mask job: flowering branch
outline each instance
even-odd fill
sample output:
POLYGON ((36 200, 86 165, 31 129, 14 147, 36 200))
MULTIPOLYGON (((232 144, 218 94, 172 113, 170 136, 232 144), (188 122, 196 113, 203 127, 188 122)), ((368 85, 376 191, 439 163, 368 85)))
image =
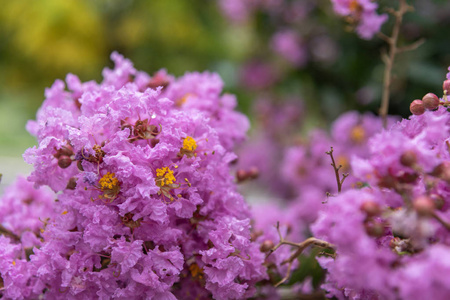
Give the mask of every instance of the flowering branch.
POLYGON ((407 46, 401 47, 397 47, 398 39, 399 35, 400 27, 402 23, 404 14, 408 12, 413 10, 413 7, 407 4, 406 0, 400 0, 398 10, 389 9, 389 11, 395 18, 395 23, 393 28, 392 35, 389 37, 381 33, 378 34, 378 37, 386 41, 389 46, 389 54, 382 55, 382 59, 385 64, 383 88, 382 98, 381 105, 379 112, 383 120, 383 124, 385 128, 387 124, 387 118, 390 94, 390 86, 391 82, 392 70, 396 54, 407 51, 413 50, 419 47, 424 41, 423 39, 419 40, 412 44, 407 46))
POLYGON ((294 252, 293 252, 289 258, 285 260, 280 264, 288 264, 288 268, 285 276, 274 286, 277 287, 285 282, 290 277, 291 273, 292 266, 294 262, 302 253, 307 247, 311 246, 315 246, 323 248, 334 249, 333 245, 325 241, 312 237, 309 238, 300 243, 296 243, 285 240, 282 235, 279 228, 279 223, 278 221, 276 226, 278 234, 280 239, 279 243, 272 248, 267 255, 266 259, 276 250, 283 245, 288 245, 293 246, 299 248, 294 252))
POLYGON ((330 147, 330 151, 327 151, 326 154, 330 156, 332 161, 331 165, 334 169, 336 177, 336 179, 338 187, 338 192, 341 192, 342 188, 342 186, 345 180, 349 175, 349 173, 343 173, 342 178, 341 180, 340 178, 339 171, 342 167, 342 165, 337 166, 334 159, 333 154, 333 147, 330 147))

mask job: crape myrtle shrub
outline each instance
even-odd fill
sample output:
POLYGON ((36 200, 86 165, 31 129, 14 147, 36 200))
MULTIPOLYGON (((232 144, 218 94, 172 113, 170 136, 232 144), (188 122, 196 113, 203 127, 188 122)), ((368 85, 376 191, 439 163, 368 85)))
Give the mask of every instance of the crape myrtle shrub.
POLYGON ((82 82, 74 75, 66 76, 67 90, 63 81, 58 80, 46 92, 46 98, 37 115, 37 120, 28 122, 27 129, 38 138, 38 146, 27 150, 23 158, 35 168, 28 179, 37 186, 49 186, 56 194, 42 189, 37 191, 22 179, 2 198, 3 205, 14 207, 1 220, 14 238, 2 235, 1 268, 3 295, 7 298, 35 298, 43 294, 47 298, 148 298, 171 299, 178 295, 182 298, 192 295, 223 299, 248 297, 254 293, 255 283, 265 278, 264 257, 255 243, 250 240, 250 212, 242 197, 237 191, 229 171, 229 163, 237 158, 232 151, 235 142, 241 142, 249 125, 246 117, 234 111, 236 101, 233 95, 221 95, 222 82, 216 74, 192 73, 176 79, 162 71, 152 77, 135 70, 130 62, 114 52, 115 69, 105 69, 103 83, 82 82), (27 228, 22 218, 31 218, 34 222, 27 228), (29 256, 25 251, 34 245, 29 256), (36 217, 40 211, 42 223, 36 217))
MULTIPOLYGON (((278 299, 279 295, 273 284, 299 267, 296 254, 289 246, 302 249, 311 243, 286 242, 287 237, 297 240, 306 238, 305 232, 309 227, 315 236, 330 242, 311 242, 334 250, 318 259, 328 275, 320 288, 339 299, 410 298, 419 294, 424 298, 445 299, 450 292, 448 279, 450 247, 449 201, 450 197, 450 121, 447 96, 450 81, 444 81, 443 98, 430 93, 411 103, 412 116, 407 120, 388 119, 388 129, 383 129, 379 117, 352 112, 344 115, 334 123, 330 132, 312 131, 309 142, 287 149, 279 180, 295 194, 286 210, 274 204, 256 207, 252 212, 236 189, 235 181, 243 181, 254 175, 251 171, 238 171, 236 180, 230 174, 230 163, 237 159, 231 148, 244 138, 248 125, 247 118, 233 110, 236 103, 232 95, 221 95, 222 84, 218 75, 207 73, 191 73, 177 79, 161 71, 151 77, 135 70, 130 62, 114 52, 115 69, 104 69, 104 81, 81 83, 75 75, 67 75, 67 88, 59 79, 46 93, 46 99, 37 116, 27 127, 38 139, 39 145, 27 150, 23 158, 35 168, 27 180, 20 178, 7 190, 1 200, 1 293, 5 298, 22 299, 137 298, 174 299, 193 298, 240 299, 254 296, 278 299), (330 158, 325 153, 329 144, 337 144, 328 154, 332 160, 347 161, 348 181, 332 188, 336 176, 341 180, 340 168, 329 166, 330 158)), ((292 287, 294 293, 318 292, 317 287, 307 281, 292 287)))
MULTIPOLYGON (((103 69, 103 82, 83 82, 70 73, 65 82, 58 80, 45 93, 46 98, 34 121, 27 123, 27 130, 38 139, 38 145, 25 151, 24 159, 35 168, 28 179, 20 178, 7 189, 0 202, 0 295, 7 299, 247 299, 313 298, 334 297, 340 299, 447 299, 450 294, 450 200, 450 117, 449 112, 450 72, 441 90, 410 102, 411 115, 407 120, 388 116, 386 110, 380 109, 380 117, 368 113, 346 112, 333 123, 330 131, 315 129, 299 140, 293 139, 305 113, 303 108, 293 103, 282 105, 262 101, 257 108, 260 117, 257 134, 243 144, 249 125, 246 117, 235 111, 236 101, 234 95, 222 94, 222 81, 216 73, 190 73, 176 79, 162 69, 152 76, 134 69, 131 62, 115 52, 111 55, 116 67, 103 69), (273 202, 249 208, 235 185, 257 178, 255 187, 270 191, 273 202), (305 267, 301 254, 311 244, 323 249, 311 251, 327 274, 324 278, 298 277, 305 267), (238 157, 233 150, 239 143, 238 157), (289 289, 277 288, 286 283, 289 289)), ((378 14, 376 2, 358 1, 332 1, 335 13, 344 17, 361 38, 368 39, 380 34, 380 27, 387 19, 387 14, 378 14)), ((273 38, 276 51, 300 69, 299 56, 290 52, 294 35, 284 32, 273 38)), ((394 36, 384 36, 394 54, 401 51, 394 36)), ((398 10, 393 13, 398 21, 410 8, 401 0, 398 10)), ((385 59, 386 70, 391 73, 395 55, 385 59)), ((382 104, 389 100, 389 86, 384 86, 382 104)))

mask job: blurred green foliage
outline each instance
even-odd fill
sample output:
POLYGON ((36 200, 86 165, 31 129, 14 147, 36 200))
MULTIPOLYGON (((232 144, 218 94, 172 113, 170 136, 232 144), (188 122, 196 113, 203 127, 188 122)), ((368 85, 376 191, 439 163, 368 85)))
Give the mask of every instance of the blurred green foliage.
POLYGON ((101 71, 104 66, 112 66, 109 56, 112 51, 116 50, 133 60, 137 68, 152 73, 161 68, 166 68, 173 74, 180 75, 189 70, 198 70, 217 69, 214 65, 220 65, 220 61, 230 59, 235 55, 232 46, 228 48, 226 24, 214 2, 169 0, 160 1, 56 0, 28 1, 10 1, 0 0, 0 101, 0 154, 18 154, 16 149, 24 150, 34 142, 24 130, 26 120, 34 118, 36 111, 44 99, 44 89, 52 84, 55 79, 60 78, 64 79, 67 73, 77 74, 82 80, 101 79, 101 71))
MULTIPOLYGON (((44 89, 52 84, 55 79, 64 78, 68 72, 79 75, 82 80, 101 80, 101 71, 104 66, 112 66, 108 56, 115 49, 132 60, 137 68, 152 73, 163 67, 178 76, 187 71, 218 71, 226 83, 226 90, 237 94, 242 111, 249 113, 252 102, 262 94, 272 97, 294 96, 305 99, 311 124, 324 123, 335 118, 341 112, 352 109, 377 111, 381 90, 383 65, 380 59, 380 52, 385 46, 381 40, 364 41, 345 29, 347 24, 333 13, 329 0, 317 0, 315 9, 311 11, 306 23, 297 29, 308 44, 318 36, 324 34, 337 44, 335 61, 325 63, 312 59, 301 69, 284 64, 271 54, 270 37, 281 25, 262 12, 255 14, 247 22, 232 25, 221 13, 216 1, 192 0, 126 0, 122 1, 104 0, 66 0, 14 1, 0 0, 0 155, 18 155, 34 142, 24 130, 26 120, 34 118, 37 109, 44 99, 44 89), (242 64, 255 58, 275 66, 284 76, 269 90, 251 91, 241 84, 239 73, 242 64)), ((450 63, 450 41, 447 36, 450 28, 450 2, 442 0, 417 0, 412 2, 418 9, 407 16, 401 35, 401 42, 407 44, 423 36, 428 42, 415 51, 403 54, 396 62, 392 87, 392 100, 390 112, 407 117, 410 101, 429 92, 441 93, 436 83, 443 79, 450 63)), ((382 6, 394 5, 395 1, 381 0, 382 6)), ((316 49, 312 46, 308 49, 310 57, 314 57, 316 49)), ((384 24, 383 30, 389 32, 391 24, 384 24)))

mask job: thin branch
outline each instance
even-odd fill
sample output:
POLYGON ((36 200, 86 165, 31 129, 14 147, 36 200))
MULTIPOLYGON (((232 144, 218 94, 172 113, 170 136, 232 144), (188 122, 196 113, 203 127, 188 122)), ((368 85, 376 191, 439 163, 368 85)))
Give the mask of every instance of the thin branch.
POLYGON ((422 38, 413 43, 412 44, 397 48, 397 53, 400 53, 414 50, 421 46, 421 45, 425 43, 426 39, 422 38))
POLYGON ((380 39, 384 40, 386 43, 390 44, 391 42, 391 38, 384 34, 385 33, 379 32, 378 31, 377 35, 380 39))
POLYGON ((275 287, 278 287, 279 286, 288 280, 290 276, 293 263, 293 261, 289 261, 288 267, 285 277, 279 281, 279 282, 275 284, 275 287))
POLYGON ((285 260, 280 264, 288 264, 288 268, 285 277, 274 286, 277 287, 290 278, 291 272, 293 264, 296 258, 298 258, 306 248, 310 246, 314 246, 331 249, 335 249, 334 245, 322 240, 313 237, 309 238, 304 241, 300 243, 296 243, 285 240, 281 234, 279 226, 279 222, 278 221, 276 226, 278 234, 280 239, 279 243, 272 248, 267 255, 266 259, 276 250, 283 245, 288 245, 293 246, 299 248, 294 252, 293 252, 289 258, 285 260))
POLYGON ((408 49, 409 47, 412 50, 421 45, 417 42, 403 48, 398 48, 398 40, 400 29, 403 19, 404 14, 412 10, 412 7, 407 4, 406 0, 399 0, 399 6, 398 10, 389 9, 388 12, 395 16, 395 23, 392 31, 392 35, 388 37, 383 34, 378 35, 381 39, 385 40, 389 46, 389 53, 387 58, 383 58, 385 65, 383 85, 383 89, 381 105, 379 112, 382 118, 383 122, 383 126, 386 127, 387 123, 387 117, 389 104, 390 92, 391 79, 392 75, 392 70, 394 63, 395 57, 397 53, 405 51, 404 48, 408 49))
POLYGON ((339 171, 342 167, 342 165, 337 166, 335 162, 335 160, 333 156, 333 147, 330 147, 330 151, 327 151, 326 154, 330 156, 332 161, 331 165, 334 169, 337 183, 338 187, 338 192, 340 193, 342 189, 342 184, 343 186, 344 181, 349 175, 348 173, 344 173, 341 181, 339 171))
POLYGON ((0 224, 0 234, 2 234, 13 239, 17 241, 20 241, 20 237, 15 234, 0 224))
POLYGON ((448 223, 444 220, 438 215, 435 212, 434 214, 433 212, 432 217, 435 219, 441 224, 448 230, 450 231, 450 223, 448 223))

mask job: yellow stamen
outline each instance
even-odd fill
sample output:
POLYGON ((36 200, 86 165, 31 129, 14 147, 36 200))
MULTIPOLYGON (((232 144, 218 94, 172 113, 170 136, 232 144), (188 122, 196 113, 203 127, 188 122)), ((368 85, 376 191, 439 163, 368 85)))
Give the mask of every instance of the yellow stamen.
POLYGON ((364 141, 365 139, 366 134, 365 129, 360 125, 356 125, 358 126, 353 127, 350 133, 350 137, 352 141, 356 143, 360 143, 364 141))
POLYGON ((178 107, 180 107, 187 102, 188 98, 194 95, 190 93, 186 93, 183 97, 178 99, 175 101, 175 105, 178 107))
POLYGON ((62 212, 62 215, 64 215, 68 213, 69 212, 65 210, 65 211, 62 212))
POLYGON ((191 187, 191 184, 187 178, 185 178, 185 180, 189 187, 191 187))
POLYGON ((188 136, 184 139, 183 144, 183 149, 189 151, 195 151, 197 147, 196 141, 192 138, 193 137, 188 136))
POLYGON ((12 263, 15 267, 16 264, 15 259, 14 261, 13 259, 12 263))
POLYGON ((198 277, 200 280, 203 276, 204 272, 203 268, 200 268, 197 263, 194 263, 189 266, 189 270, 193 278, 198 277))
POLYGON ((173 174, 174 172, 167 167, 162 167, 164 168, 158 168, 156 171, 157 181, 160 180, 161 187, 162 186, 169 185, 175 182, 176 180, 175 176, 173 174))
POLYGON ((115 177, 115 173, 111 173, 109 172, 103 176, 99 181, 100 186, 102 190, 102 191, 107 190, 111 190, 119 185, 119 180, 115 177))
POLYGON ((348 171, 350 167, 350 162, 348 158, 344 155, 339 155, 337 159, 337 164, 342 166, 342 167, 344 171, 348 171))
POLYGON ((352 0, 351 2, 350 0, 349 8, 352 13, 357 12, 361 9, 361 7, 357 0, 352 0))

